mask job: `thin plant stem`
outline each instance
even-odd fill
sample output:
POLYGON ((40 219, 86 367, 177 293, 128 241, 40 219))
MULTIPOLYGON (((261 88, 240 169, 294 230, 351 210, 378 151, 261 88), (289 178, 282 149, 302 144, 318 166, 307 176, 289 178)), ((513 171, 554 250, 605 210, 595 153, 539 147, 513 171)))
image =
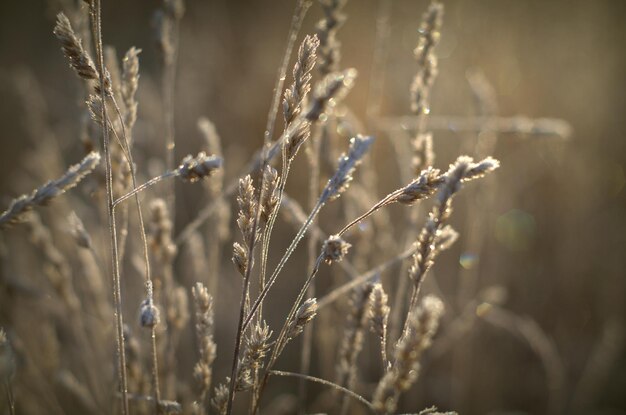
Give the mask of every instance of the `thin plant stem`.
POLYGON ((156 184, 165 179, 177 176, 177 171, 169 171, 161 175, 153 178, 149 180, 143 184, 135 188, 130 192, 122 196, 115 200, 113 206, 116 207, 121 203, 133 196, 137 196, 141 192, 146 189, 156 184))
POLYGON ((317 259, 314 267, 301 289, 288 314, 282 327, 279 335, 276 340, 269 360, 267 364, 265 374, 259 387, 258 397, 256 406, 252 413, 254 414, 258 411, 260 402, 271 371, 279 356, 282 352, 287 343, 287 333, 290 323, 294 318, 300 304, 304 298, 312 281, 317 274, 320 265, 323 259, 322 253, 317 259))
MULTIPOLYGON (((553 118, 531 118, 525 115, 503 116, 459 116, 442 115, 438 116, 429 116, 425 125, 425 129, 436 131, 472 132, 477 133, 483 130, 486 123, 495 132, 501 133, 524 134, 536 136, 551 136, 562 139, 569 139, 572 132, 572 126, 565 120, 553 118)), ((420 117, 413 115, 394 117, 382 117, 377 122, 377 128, 383 131, 414 130, 420 125, 420 117)))
MULTIPOLYGON (((107 125, 104 121, 102 132, 106 166, 106 185, 110 240, 112 256, 113 278, 113 290, 115 306, 118 365, 118 371, 121 393, 121 415, 129 415, 128 396, 128 386, 126 368, 126 361, 123 330, 123 320, 120 275, 118 259, 117 235, 113 202, 112 175, 111 166, 110 143, 107 125)), ((94 0, 91 4, 92 29, 96 48, 97 62, 99 69, 101 97, 102 102, 101 111, 102 120, 107 120, 105 76, 101 24, 101 0, 94 0)))
POLYGON ((368 92, 368 96, 366 104, 366 123, 369 131, 374 134, 375 123, 380 116, 384 87, 384 77, 389 49, 388 45, 389 43, 391 30, 390 23, 392 0, 379 0, 377 15, 375 34, 375 43, 373 53, 368 92))
MULTIPOLYGON (((319 186, 320 178, 320 169, 321 129, 325 129, 327 124, 322 124, 318 134, 312 136, 309 142, 310 144, 309 161, 311 172, 309 179, 309 200, 310 208, 314 207, 317 196, 320 192, 319 186)), ((302 342, 302 348, 300 366, 300 373, 307 375, 309 374, 313 336, 313 327, 314 321, 304 327, 302 342)), ((308 237, 307 250, 308 263, 307 268, 312 271, 315 265, 316 252, 319 235, 315 221, 313 221, 313 228, 308 237)), ((299 413, 304 414, 306 407, 307 391, 305 381, 302 377, 299 381, 298 389, 299 413)), ((315 285, 311 284, 307 291, 307 296, 312 299, 315 295, 315 285)))
POLYGON ((295 250, 297 246, 302 239, 309 228, 313 220, 317 215, 324 204, 320 199, 315 207, 309 215, 306 222, 301 227, 289 246, 273 272, 264 289, 259 295, 251 307, 249 313, 244 322, 243 328, 245 329, 252 319, 260 304, 267 295, 269 291, 275 282, 278 275, 291 255, 295 250))
MULTIPOLYGON (((301 24, 310 5, 310 1, 306 0, 299 0, 296 7, 289 32, 287 46, 279 72, 269 112, 262 151, 261 162, 262 160, 261 171, 263 171, 268 162, 269 146, 273 133, 280 97, 283 87, 289 61, 301 24)), ((266 175, 261 175, 261 182, 259 187, 258 208, 253 222, 251 239, 248 245, 248 262, 245 273, 240 306, 240 313, 234 351, 229 389, 229 393, 226 414, 231 414, 235 393, 236 375, 243 334, 245 330, 244 321, 246 309, 246 304, 249 293, 250 276, 252 265, 257 231, 260 219, 261 209, 261 201, 263 198, 263 183, 266 175)))
POLYGON ((269 374, 277 376, 281 376, 294 377, 308 381, 318 383, 323 385, 332 387, 334 389, 343 393, 347 396, 351 397, 361 403, 369 409, 372 413, 376 413, 375 409, 371 403, 361 396, 352 391, 334 383, 330 381, 315 377, 298 373, 296 373, 281 371, 271 370, 269 374))
POLYGON ((344 284, 334 289, 329 293, 317 301, 318 310, 332 303, 337 300, 343 295, 349 292, 356 287, 368 281, 375 279, 381 273, 410 257, 417 251, 417 245, 413 245, 395 257, 364 273, 344 284))
MULTIPOLYGON (((173 36, 173 56, 171 60, 166 59, 163 70, 162 83, 161 83, 163 102, 163 112, 165 133, 166 155, 166 168, 169 172, 175 168, 175 127, 174 106, 177 66, 179 47, 179 23, 178 19, 173 19, 172 38, 173 36)), ((169 186, 167 193, 167 202, 169 211, 175 227, 175 184, 173 181, 169 186)))

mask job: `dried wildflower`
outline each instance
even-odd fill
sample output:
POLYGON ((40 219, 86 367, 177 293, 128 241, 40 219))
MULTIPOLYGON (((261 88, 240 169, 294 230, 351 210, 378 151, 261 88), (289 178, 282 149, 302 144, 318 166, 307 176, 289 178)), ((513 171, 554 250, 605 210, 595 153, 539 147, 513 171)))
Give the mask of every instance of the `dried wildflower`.
POLYGON ((380 282, 373 284, 373 285, 370 295, 370 304, 369 315, 371 331, 375 333, 378 337, 382 339, 386 338, 387 323, 389 315, 390 309, 388 305, 388 297, 383 288, 382 284, 380 282))
POLYGON ((352 388, 356 376, 357 360, 359 354, 363 346, 364 330, 366 326, 369 312, 369 298, 373 287, 370 283, 354 289, 350 301, 350 307, 347 318, 346 326, 343 332, 343 338, 339 350, 339 355, 337 367, 337 384, 344 387, 352 388))
MULTIPOLYGON (((140 305, 140 310, 139 314, 141 326, 150 329, 154 329, 160 322, 160 314, 159 310, 154 303, 153 298, 152 297, 144 299, 140 305)), ((130 344, 129 347, 126 351, 132 351, 132 347, 130 344)), ((127 337, 128 333, 129 332, 125 332, 124 336, 127 337)), ((126 329, 127 327, 123 328, 126 329)))
POLYGON ((207 404, 210 391, 212 374, 212 365, 216 357, 216 345, 213 338, 214 315, 213 310, 213 300, 206 287, 201 283, 197 283, 192 289, 192 294, 194 302, 195 318, 195 327, 200 357, 193 370, 193 374, 200 391, 200 401, 204 407, 207 404))
POLYGON ((59 178, 48 182, 42 186, 36 189, 29 195, 23 195, 12 201, 8 209, 0 215, 0 227, 4 227, 18 223, 23 222, 25 218, 25 213, 37 206, 44 206, 48 204, 55 198, 61 195, 66 191, 76 186, 82 179, 93 171, 100 161, 100 154, 96 152, 91 152, 79 163, 72 166, 59 178))
POLYGON ((142 327, 151 328, 156 327, 160 321, 160 314, 159 310, 154 303, 152 296, 150 296, 141 303, 140 312, 140 323, 142 327))
POLYGON ((337 235, 330 235, 323 244, 322 253, 324 261, 328 264, 341 261, 348 251, 352 244, 350 244, 337 235))
POLYGON ((92 59, 87 53, 82 46, 82 41, 76 35, 67 16, 60 12, 57 16, 57 21, 53 33, 61 42, 63 52, 70 62, 70 66, 74 69, 81 78, 87 80, 99 80, 99 74, 92 59))
POLYGON ((205 152, 201 152, 195 157, 189 155, 184 158, 176 171, 178 175, 181 179, 192 183, 210 176, 214 171, 222 167, 223 159, 213 155, 207 156, 205 152))
POLYGON ((266 322, 264 322, 254 324, 246 339, 246 346, 244 354, 244 362, 250 369, 253 372, 257 371, 263 365, 263 361, 270 347, 269 340, 272 334, 272 332, 266 322))
POLYGON ((239 207, 239 213, 237 223, 241 231, 245 244, 247 245, 251 243, 253 239, 253 225, 257 209, 257 202, 255 196, 255 190, 250 175, 248 175, 239 181, 239 193, 237 200, 239 207))
POLYGON ((468 161, 469 165, 464 174, 462 180, 464 182, 482 177, 496 169, 500 166, 499 161, 491 157, 488 157, 477 163, 473 163, 471 157, 468 161))
POLYGON ((443 302, 434 296, 427 296, 422 302, 419 308, 410 313, 409 317, 408 329, 402 336, 395 348, 393 364, 387 371, 380 381, 374 394, 372 403, 375 409, 383 413, 394 413, 401 393, 409 389, 412 384, 416 381, 420 366, 419 361, 423 352, 428 348, 437 329, 443 310, 443 302))
POLYGON ((102 118, 102 97, 96 94, 90 94, 86 102, 90 117, 95 123, 101 126, 104 124, 102 118))
POLYGON ((316 52, 319 45, 319 39, 315 36, 306 35, 298 51, 298 57, 293 69, 293 74, 294 82, 289 88, 285 90, 283 102, 283 114, 286 127, 292 123, 300 112, 307 95, 311 89, 310 82, 312 77, 311 72, 315 64, 316 56, 316 52))
POLYGON ((229 393, 229 389, 227 385, 230 383, 230 379, 228 377, 226 380, 226 384, 220 384, 215 388, 214 393, 214 398, 210 401, 213 407, 218 415, 224 415, 227 413, 227 409, 229 393))
POLYGON ((356 166, 359 164, 362 158, 369 149, 375 138, 358 135, 350 140, 350 145, 347 154, 343 154, 339 159, 338 167, 335 173, 328 182, 324 190, 320 199, 323 201, 333 200, 339 197, 348 187, 352 179, 352 175, 356 166))
POLYGON ((237 391, 245 391, 251 389, 253 385, 252 375, 250 367, 245 360, 240 360, 238 363, 238 367, 236 376, 235 389, 237 391))
POLYGON ((444 180, 440 176, 439 170, 429 167, 421 172, 418 177, 402 189, 401 193, 393 200, 406 205, 411 205, 420 200, 428 197, 435 193, 444 180))
POLYGON ((292 339, 299 335, 303 331, 305 326, 316 316, 317 312, 317 302, 315 298, 308 298, 305 302, 301 304, 296 313, 293 320, 289 324, 287 331, 287 339, 292 339))
POLYGON ((126 109, 125 118, 125 124, 128 130, 132 130, 137 118, 137 110, 138 104, 136 98, 136 93, 138 89, 139 73, 139 61, 138 56, 141 52, 141 49, 131 47, 126 53, 122 62, 123 68, 122 73, 121 92, 122 100, 126 109))
POLYGON ((239 273, 243 276, 245 275, 248 264, 248 259, 247 250, 240 244, 234 241, 233 246, 233 254, 232 261, 235 265, 239 273))
POLYGON ((418 238, 418 248, 413 257, 414 262, 409 271, 409 276, 416 286, 419 287, 425 275, 431 267, 437 254, 442 250, 450 246, 456 239, 456 233, 451 228, 447 229, 443 226, 452 213, 452 198, 460 189, 463 182, 484 176, 485 174, 494 170, 499 166, 499 162, 491 158, 487 158, 478 163, 474 163, 471 157, 461 155, 443 176, 443 182, 440 186, 436 204, 430 213, 427 221, 422 229, 418 238))
POLYGON ((287 160, 293 160, 302 144, 309 138, 311 129, 311 122, 307 120, 302 120, 304 121, 295 122, 286 129, 285 133, 284 146, 284 150, 287 160))
POLYGON ((266 223, 267 221, 277 207, 279 201, 277 191, 279 180, 278 172, 272 167, 268 165, 265 169, 264 172, 263 186, 261 204, 261 220, 266 223))

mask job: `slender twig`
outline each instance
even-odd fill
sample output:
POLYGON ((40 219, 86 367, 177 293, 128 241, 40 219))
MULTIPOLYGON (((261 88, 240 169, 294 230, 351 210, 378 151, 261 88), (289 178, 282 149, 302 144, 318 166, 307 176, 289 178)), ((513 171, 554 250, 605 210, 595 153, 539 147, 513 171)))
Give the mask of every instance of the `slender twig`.
POLYGON ((362 274, 348 282, 334 289, 323 297, 318 300, 318 310, 332 303, 337 300, 343 295, 348 293, 356 287, 362 284, 375 279, 383 272, 397 264, 412 256, 417 250, 417 245, 412 245, 412 246, 393 258, 362 274))
MULTIPOLYGON (((286 50, 280 67, 268 116, 264 137, 264 141, 261 156, 261 171, 264 171, 265 167, 269 163, 270 144, 272 137, 280 99, 283 87, 288 65, 292 50, 306 12, 311 4, 309 0, 299 0, 296 6, 289 32, 286 50)), ((244 277, 240 307, 240 313, 234 349, 227 407, 226 411, 227 415, 231 414, 235 393, 236 375, 243 334, 245 330, 244 319, 246 310, 245 306, 249 288, 256 236, 261 214, 261 204, 264 194, 264 183, 265 175, 261 175, 261 182, 259 187, 258 204, 258 208, 252 226, 252 236, 250 241, 248 241, 248 260, 244 277)))
POLYGON ((368 408, 372 413, 377 413, 371 403, 361 396, 352 391, 334 383, 330 381, 307 375, 296 373, 281 371, 272 370, 269 372, 271 375, 282 376, 295 377, 309 381, 322 384, 322 385, 329 386, 335 389, 360 402, 368 408))
POLYGON ((312 281, 317 274, 323 258, 323 253, 317 259, 314 267, 301 289, 288 314, 283 325, 272 350, 272 353, 266 367, 266 371, 259 387, 257 404, 252 412, 254 415, 258 411, 261 399, 271 371, 279 356, 281 354, 289 339, 287 335, 291 321, 293 320, 300 304, 304 298, 312 281))
MULTIPOLYGON (((117 341, 118 367, 122 403, 121 408, 122 415, 129 414, 125 349, 124 342, 120 272, 118 260, 117 234, 113 201, 112 176, 111 165, 110 142, 107 123, 102 123, 103 143, 106 165, 106 186, 110 236, 113 272, 113 286, 115 306, 117 341)), ((100 93, 102 102, 101 113, 102 120, 107 120, 106 98, 105 77, 101 23, 101 0, 94 0, 91 4, 91 10, 92 28, 96 51, 100 82, 100 93)))
POLYGON ((177 175, 177 171, 169 171, 161 175, 153 178, 141 185, 136 187, 130 192, 120 197, 114 201, 114 207, 116 207, 121 203, 133 196, 135 196, 139 193, 148 188, 156 184, 165 179, 173 177, 177 175))
MULTIPOLYGON (((506 117, 479 116, 473 117, 440 115, 442 116, 429 116, 425 127, 430 130, 436 130, 460 132, 481 132, 486 124, 494 131, 501 133, 509 133, 526 135, 553 136, 567 140, 572 134, 572 126, 566 121, 561 119, 547 118, 532 118, 522 115, 517 115, 506 117)), ((412 130, 417 128, 419 124, 419 117, 413 116, 401 116, 399 117, 382 117, 377 122, 378 128, 383 131, 406 130, 412 130)))

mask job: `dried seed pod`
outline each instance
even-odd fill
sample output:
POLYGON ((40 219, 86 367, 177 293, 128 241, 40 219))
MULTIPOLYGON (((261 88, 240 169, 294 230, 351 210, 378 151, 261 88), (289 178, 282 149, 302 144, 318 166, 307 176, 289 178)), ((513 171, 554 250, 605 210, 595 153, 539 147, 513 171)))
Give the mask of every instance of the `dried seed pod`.
POLYGON ((317 312, 317 302, 315 298, 308 298, 305 302, 301 304, 296 313, 293 320, 289 324, 287 332, 287 338, 292 339, 299 335, 303 331, 305 326, 316 316, 317 312))
POLYGON ((196 182, 209 176, 216 170, 222 167, 223 161, 221 157, 210 155, 212 156, 207 156, 205 152, 201 152, 195 157, 189 155, 184 158, 176 171, 178 175, 182 180, 190 182, 196 182))
POLYGON ((337 235, 332 235, 323 243, 322 252, 323 257, 324 261, 328 264, 341 261, 348 251, 352 244, 350 244, 337 235))

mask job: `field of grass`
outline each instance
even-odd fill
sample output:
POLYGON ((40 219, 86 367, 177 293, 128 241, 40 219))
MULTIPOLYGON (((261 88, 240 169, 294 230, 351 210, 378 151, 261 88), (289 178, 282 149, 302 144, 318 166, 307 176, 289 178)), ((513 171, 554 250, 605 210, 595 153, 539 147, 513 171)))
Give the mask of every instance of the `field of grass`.
POLYGON ((626 414, 626 288, 625 108, 626 104, 626 7, 620 1, 574 2, 563 1, 312 0, 201 1, 197 0, 41 0, 0 3, 0 121, 3 127, 0 157, 0 414, 626 414))

